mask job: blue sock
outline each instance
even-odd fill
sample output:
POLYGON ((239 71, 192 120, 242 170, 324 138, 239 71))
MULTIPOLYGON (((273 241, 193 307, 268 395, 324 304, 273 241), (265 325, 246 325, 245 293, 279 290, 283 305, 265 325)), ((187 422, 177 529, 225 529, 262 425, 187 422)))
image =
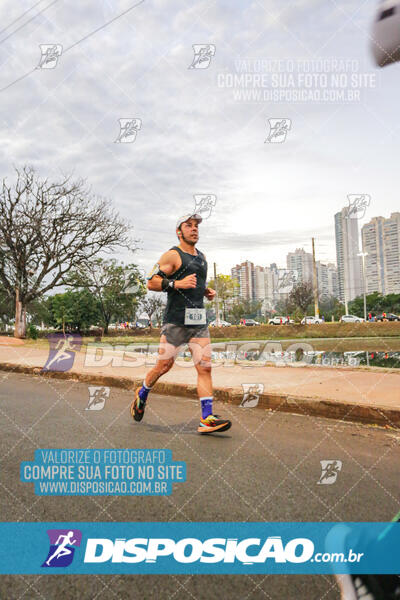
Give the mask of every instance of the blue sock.
POLYGON ((151 389, 151 388, 146 385, 144 380, 141 388, 139 391, 139 395, 140 399, 144 402, 146 402, 148 394, 151 389))
POLYGON ((203 419, 207 418, 211 413, 212 415, 212 406, 213 398, 211 397, 203 397, 201 398, 200 398, 202 414, 202 419, 203 419))

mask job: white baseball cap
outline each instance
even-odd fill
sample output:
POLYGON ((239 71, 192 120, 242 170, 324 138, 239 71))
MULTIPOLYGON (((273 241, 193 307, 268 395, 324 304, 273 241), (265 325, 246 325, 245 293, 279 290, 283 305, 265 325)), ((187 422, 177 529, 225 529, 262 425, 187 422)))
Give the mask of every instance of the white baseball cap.
POLYGON ((195 213, 193 214, 187 214, 179 218, 177 222, 176 228, 178 229, 182 223, 186 222, 187 221, 190 219, 194 219, 198 221, 200 223, 202 222, 202 218, 199 214, 195 213))

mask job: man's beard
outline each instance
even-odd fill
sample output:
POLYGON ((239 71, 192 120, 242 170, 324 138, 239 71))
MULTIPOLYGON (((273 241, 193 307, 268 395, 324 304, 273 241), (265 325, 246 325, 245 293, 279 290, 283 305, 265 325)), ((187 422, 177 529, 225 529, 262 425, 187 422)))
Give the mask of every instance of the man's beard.
POLYGON ((182 234, 182 240, 186 243, 190 245, 195 246, 197 242, 197 240, 194 241, 186 239, 183 233, 182 234))

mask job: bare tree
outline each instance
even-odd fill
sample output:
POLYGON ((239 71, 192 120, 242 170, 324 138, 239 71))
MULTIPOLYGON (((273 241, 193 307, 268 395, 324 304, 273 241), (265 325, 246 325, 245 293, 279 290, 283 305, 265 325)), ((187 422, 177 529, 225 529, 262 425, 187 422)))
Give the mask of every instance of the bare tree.
POLYGON ((73 268, 78 268, 82 261, 88 261, 102 251, 110 251, 119 247, 131 248, 133 241, 130 237, 130 225, 122 220, 107 200, 95 200, 83 180, 72 181, 70 176, 64 177, 58 182, 52 182, 38 177, 33 168, 25 166, 22 170, 16 169, 16 182, 10 186, 4 178, 0 187, 0 280, 6 292, 16 303, 15 337, 24 337, 26 332, 26 308, 29 303, 54 288, 63 284, 64 277, 73 268))
POLYGON ((161 327, 164 313, 166 306, 166 302, 161 298, 159 298, 160 301, 155 311, 155 318, 157 326, 157 327, 161 327))
POLYGON ((288 297, 287 304, 288 311, 291 312, 298 309, 306 316, 307 310, 309 306, 313 301, 314 296, 313 289, 313 285, 310 281, 300 282, 294 286, 288 297))
POLYGON ((148 296, 142 301, 141 306, 148 315, 150 322, 150 329, 152 325, 152 318, 153 314, 155 314, 159 323, 160 317, 160 312, 164 309, 166 305, 163 299, 159 294, 153 295, 148 294, 148 296))

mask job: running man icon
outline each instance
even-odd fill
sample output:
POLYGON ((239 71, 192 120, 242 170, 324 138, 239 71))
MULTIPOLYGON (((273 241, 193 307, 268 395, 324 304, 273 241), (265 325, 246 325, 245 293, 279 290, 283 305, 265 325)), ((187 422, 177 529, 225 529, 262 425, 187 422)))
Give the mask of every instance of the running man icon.
POLYGON ((56 541, 56 545, 59 544, 57 548, 53 554, 46 562, 47 565, 50 566, 50 562, 55 558, 59 557, 60 558, 63 556, 68 555, 72 553, 71 549, 66 547, 68 544, 73 545, 77 541, 72 539, 74 534, 73 535, 73 531, 69 531, 67 535, 60 535, 56 541), (60 543, 61 538, 63 541, 60 543))
POLYGON ((74 546, 80 546, 82 535, 81 530, 49 530, 47 531, 50 541, 50 548, 46 559, 42 566, 43 567, 65 567, 71 564, 73 559, 75 549, 74 546))
POLYGON ((56 333, 48 335, 49 347, 49 354, 45 364, 43 367, 43 371, 67 371, 72 368, 76 352, 79 351, 82 344, 82 337, 78 334, 65 334, 56 333))

